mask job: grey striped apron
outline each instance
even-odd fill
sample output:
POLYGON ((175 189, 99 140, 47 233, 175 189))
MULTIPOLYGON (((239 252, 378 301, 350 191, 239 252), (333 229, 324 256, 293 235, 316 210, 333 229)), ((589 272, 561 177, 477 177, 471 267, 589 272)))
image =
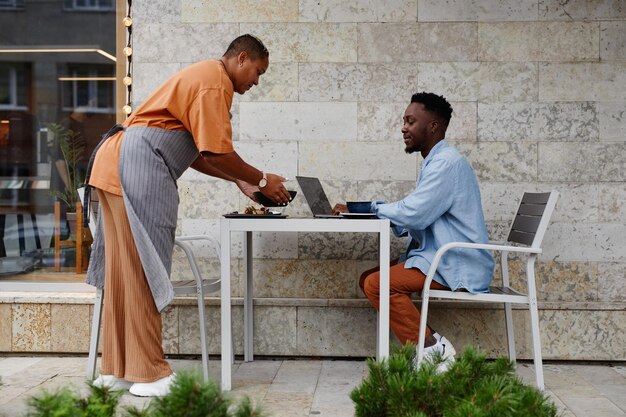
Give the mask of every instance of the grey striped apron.
MULTIPOLYGON (((186 131, 175 131, 144 127, 128 127, 125 131, 120 151, 119 174, 125 206, 134 239, 143 268, 157 308, 160 312, 172 301, 174 294, 170 279, 172 256, 177 219, 179 199, 176 181, 195 160, 198 156, 199 152, 190 133, 186 131)), ((92 249, 86 282, 99 288, 104 288, 104 239, 102 221, 102 216, 98 216, 97 232, 92 249)))

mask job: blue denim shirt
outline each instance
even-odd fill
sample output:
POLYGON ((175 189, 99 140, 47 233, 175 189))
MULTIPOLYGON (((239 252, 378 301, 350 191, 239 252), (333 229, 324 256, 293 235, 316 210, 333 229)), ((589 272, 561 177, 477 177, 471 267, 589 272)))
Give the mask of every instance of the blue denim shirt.
MULTIPOLYGON (((415 190, 402 200, 387 204, 378 200, 372 203, 373 212, 380 218, 389 219, 393 224, 393 230, 396 236, 410 236, 406 255, 401 260, 406 259, 405 268, 417 268, 426 275, 437 250, 445 244, 454 241, 480 243, 486 243, 488 239, 482 208, 479 186, 473 170, 470 165, 459 152, 444 139, 437 143, 423 162, 415 190)), ((473 293, 487 292, 493 275, 494 263, 492 255, 486 250, 456 248, 449 251, 442 257, 434 280, 454 290, 463 288, 473 293)))

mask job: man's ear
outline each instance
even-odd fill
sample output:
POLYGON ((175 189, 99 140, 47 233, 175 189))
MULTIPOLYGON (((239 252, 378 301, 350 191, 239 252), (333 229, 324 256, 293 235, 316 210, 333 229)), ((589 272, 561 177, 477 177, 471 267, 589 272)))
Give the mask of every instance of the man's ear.
POLYGON ((237 58, 237 61, 240 68, 248 57, 248 55, 247 51, 244 51, 240 52, 237 58))

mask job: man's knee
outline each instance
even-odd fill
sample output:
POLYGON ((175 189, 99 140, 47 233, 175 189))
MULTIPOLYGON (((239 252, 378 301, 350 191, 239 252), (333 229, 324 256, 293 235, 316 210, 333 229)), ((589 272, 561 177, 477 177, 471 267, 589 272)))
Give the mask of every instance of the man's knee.
POLYGON ((374 296, 379 297, 380 279, 380 272, 374 272, 364 277, 362 289, 364 293, 368 296, 374 296))

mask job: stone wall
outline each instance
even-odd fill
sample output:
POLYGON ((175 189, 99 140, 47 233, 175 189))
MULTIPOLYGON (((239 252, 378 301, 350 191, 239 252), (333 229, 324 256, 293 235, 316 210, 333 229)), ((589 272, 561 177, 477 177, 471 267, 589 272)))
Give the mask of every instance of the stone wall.
MULTIPOLYGON (((560 190, 561 196, 537 266, 544 354, 551 359, 626 360, 626 26, 626 7, 621 0, 386 0, 159 0, 134 3, 134 97, 137 105, 159 84, 179 69, 198 60, 219 57, 233 38, 246 32, 259 36, 269 48, 271 65, 257 88, 235 100, 232 111, 235 146, 242 157, 257 167, 294 179, 296 175, 320 176, 332 202, 381 198, 391 201, 400 198, 413 188, 421 158, 403 153, 400 131, 403 112, 413 92, 425 90, 445 95, 455 107, 448 137, 473 165, 480 182, 485 213, 492 239, 503 239, 523 190, 560 190)), ((258 298, 257 353, 276 355, 373 355, 375 316, 357 287, 359 272, 376 264, 376 240, 373 236, 331 234, 264 234, 255 236, 255 294, 258 298)), ((235 186, 188 171, 180 181, 179 234, 218 233, 219 216, 250 204, 235 186)), ((504 353, 502 312, 491 308, 446 310, 444 305, 432 310, 432 323, 459 345, 477 343, 494 355, 504 353)), ((198 353, 194 306, 178 302, 165 316, 166 350, 172 353, 198 353)), ((47 311, 53 328, 55 307, 13 307, 2 314, 12 314, 14 339, 22 333, 18 320, 33 308, 41 315, 47 311)), ((217 276, 219 264, 207 246, 194 247, 208 276, 217 276)), ((517 311, 520 357, 530 357, 527 318, 517 311)), ((301 195, 284 211, 291 216, 307 216, 308 210, 301 195)), ((233 296, 242 296, 240 259, 233 264, 233 296)), ((176 255, 173 274, 177 279, 189 274, 180 254, 176 255)), ((404 242, 394 238, 392 253, 401 254, 404 242)), ((241 256, 241 238, 235 238, 234 256, 241 256)), ((235 308, 235 329, 240 328, 241 311, 235 308)), ((513 273, 521 270, 521 261, 513 262, 513 273)), ((294 180, 288 187, 298 189, 294 180)))

